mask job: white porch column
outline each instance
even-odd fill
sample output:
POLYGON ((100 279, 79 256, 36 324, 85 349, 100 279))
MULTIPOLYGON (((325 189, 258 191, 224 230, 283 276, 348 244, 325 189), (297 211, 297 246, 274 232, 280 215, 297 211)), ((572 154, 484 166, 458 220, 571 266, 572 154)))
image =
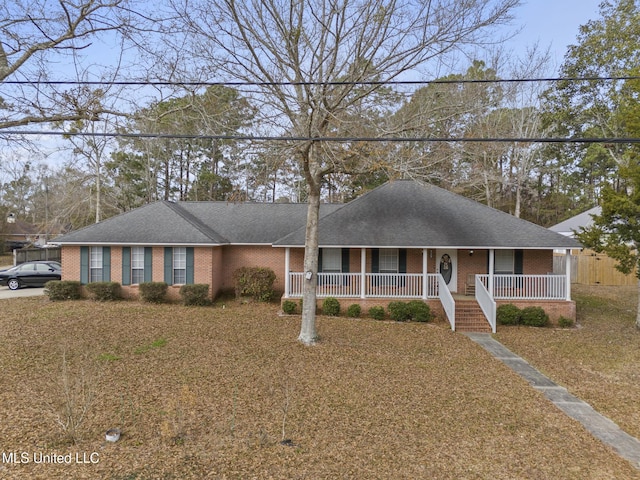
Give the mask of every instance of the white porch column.
POLYGON ((428 252, 426 248, 422 250, 422 272, 423 276, 422 283, 423 281, 422 290, 422 297, 425 301, 428 297, 428 283, 427 279, 428 259, 427 260, 428 252))
POLYGON ((565 277, 566 300, 569 301, 571 300, 571 250, 566 248, 565 255, 565 277))
POLYGON ((494 276, 495 250, 490 248, 489 253, 489 263, 488 290, 489 294, 492 299, 494 298, 494 276))
POLYGON ((284 286, 285 284, 284 298, 289 298, 290 290, 290 247, 285 247, 285 275, 284 286))
POLYGON ((360 274, 361 279, 360 298, 364 299, 366 291, 366 249, 361 247, 361 267, 360 265, 361 272, 361 276, 360 274))

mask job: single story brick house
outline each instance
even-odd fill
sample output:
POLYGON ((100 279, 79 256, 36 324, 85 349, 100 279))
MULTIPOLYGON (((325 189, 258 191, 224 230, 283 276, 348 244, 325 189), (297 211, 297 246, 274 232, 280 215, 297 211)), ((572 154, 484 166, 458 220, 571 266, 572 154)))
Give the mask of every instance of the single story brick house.
MULTIPOLYGON (((495 310, 499 303, 542 306, 554 319, 563 316, 575 319, 575 305, 570 296, 570 282, 565 275, 552 275, 554 249, 570 250, 581 246, 577 241, 435 186, 411 180, 397 180, 385 184, 345 204, 322 204, 320 213, 318 299, 333 295, 344 304, 383 305, 398 299, 422 299, 448 319, 453 329, 496 331, 495 310)), ((121 282, 125 296, 136 297, 139 283, 146 281, 163 281, 170 285, 170 296, 177 298, 180 284, 207 283, 213 298, 224 291, 233 290, 233 271, 242 266, 272 267, 277 276, 275 287, 283 299, 296 299, 302 296, 306 204, 201 202, 178 202, 158 201, 55 239, 62 247, 63 280, 79 280, 84 284, 97 281, 121 282)))

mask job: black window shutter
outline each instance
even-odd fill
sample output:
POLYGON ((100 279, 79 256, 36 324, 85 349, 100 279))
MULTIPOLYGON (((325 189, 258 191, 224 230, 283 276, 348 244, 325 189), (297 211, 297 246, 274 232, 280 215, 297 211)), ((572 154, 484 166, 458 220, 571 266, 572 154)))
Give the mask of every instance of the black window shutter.
POLYGON ((379 273, 379 249, 375 248, 371 250, 372 256, 372 263, 371 267, 372 273, 379 273))
POLYGON ((319 248, 318 251, 318 273, 321 273, 322 271, 322 248, 319 248))
MULTIPOLYGON (((398 273, 405 274, 407 270, 407 249, 399 249, 398 256, 398 273)), ((405 287, 405 277, 400 277, 398 285, 400 287, 405 287)))
POLYGON ((399 269, 398 273, 406 273, 407 271, 407 250, 405 249, 399 249, 398 260, 398 269, 399 269))
MULTIPOLYGON (((349 273, 350 269, 350 248, 342 248, 341 254, 342 252, 341 273, 349 273)), ((348 286, 349 282, 349 276, 345 276, 343 279, 343 284, 348 286)))
POLYGON ((342 252, 342 260, 341 269, 342 273, 349 273, 350 269, 350 249, 346 248, 343 248, 341 254, 342 252))
POLYGON ((519 249, 514 251, 514 274, 523 274, 523 250, 519 249))

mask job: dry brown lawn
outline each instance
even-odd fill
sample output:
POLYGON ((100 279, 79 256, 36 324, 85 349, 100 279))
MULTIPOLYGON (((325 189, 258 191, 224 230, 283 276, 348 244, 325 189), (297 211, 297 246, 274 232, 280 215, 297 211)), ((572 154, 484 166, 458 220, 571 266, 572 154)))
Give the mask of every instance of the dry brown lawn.
MULTIPOLYGON (((42 297, 0 301, 0 449, 3 454, 0 478, 228 479, 640 479, 640 473, 562 413, 518 376, 462 334, 452 333, 444 323, 427 324, 380 322, 375 320, 318 317, 321 344, 306 348, 297 341, 300 318, 278 316, 276 305, 226 303, 212 307, 153 306, 134 302, 103 304, 87 301, 53 303, 42 297), (43 455, 70 455, 71 464, 34 463, 43 455), (122 428, 122 439, 116 443, 104 442, 105 431, 112 426, 122 428), (89 407, 78 428, 62 427, 59 420, 78 419, 83 406, 89 407)), ((535 340, 542 350, 553 350, 553 343, 572 345, 573 358, 538 365, 562 384, 575 377, 578 387, 571 390, 586 397, 596 382, 606 380, 608 391, 624 392, 635 373, 623 363, 637 358, 637 333, 629 328, 635 349, 605 372, 592 372, 587 364, 598 335, 583 317, 581 329, 572 331, 510 329, 499 337, 515 350, 535 340), (566 373, 584 361, 584 373, 573 377, 566 373)), ((603 397, 595 406, 614 418, 614 406, 603 397)), ((533 347, 521 349, 535 364, 539 356, 533 347)), ((617 353, 632 350, 632 343, 612 346, 617 353)), ((638 434, 638 418, 623 425, 638 434)), ((610 355, 605 346, 596 355, 610 355)), ((620 407, 630 412, 631 406, 621 402, 620 407)))
POLYGON ((574 286, 573 296, 577 303, 578 323, 575 329, 531 329, 516 327, 500 328, 497 337, 501 342, 523 357, 540 370, 573 393, 592 405, 597 410, 610 418, 629 433, 640 439, 640 331, 635 326, 638 296, 636 287, 574 286))

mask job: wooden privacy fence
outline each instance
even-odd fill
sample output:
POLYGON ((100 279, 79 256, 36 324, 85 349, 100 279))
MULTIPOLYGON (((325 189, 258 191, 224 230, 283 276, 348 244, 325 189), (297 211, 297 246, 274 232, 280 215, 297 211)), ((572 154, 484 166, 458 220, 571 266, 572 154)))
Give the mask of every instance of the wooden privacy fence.
MULTIPOLYGON (((592 251, 584 250, 580 254, 571 256, 571 281, 578 284, 587 285, 630 286, 635 286, 638 282, 635 271, 628 275, 623 274, 615 268, 616 261, 604 254, 598 254, 592 251)), ((554 255, 554 273, 561 274, 565 273, 565 255, 554 255)))
POLYGON ((18 265, 29 261, 46 260, 61 262, 61 247, 54 247, 52 248, 35 248, 14 250, 14 265, 18 265))

